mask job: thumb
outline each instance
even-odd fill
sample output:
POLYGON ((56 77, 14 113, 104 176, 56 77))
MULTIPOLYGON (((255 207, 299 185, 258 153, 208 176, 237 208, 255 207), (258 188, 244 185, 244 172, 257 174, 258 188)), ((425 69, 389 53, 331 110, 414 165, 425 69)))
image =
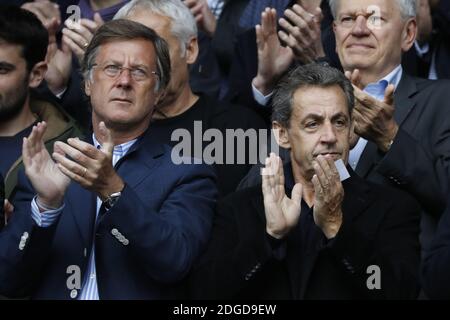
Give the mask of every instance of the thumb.
POLYGON ((104 122, 102 120, 99 125, 99 133, 103 141, 101 150, 106 153, 108 154, 112 154, 114 146, 114 145, 111 132, 106 126, 104 122))
POLYGON ((98 12, 94 14, 94 20, 98 25, 98 27, 102 26, 104 23, 104 21, 99 13, 98 12))
POLYGON ((302 184, 298 183, 293 187, 291 198, 294 203, 296 203, 299 207, 301 204, 303 187, 302 184))
POLYGON ((314 22, 315 20, 316 24, 320 24, 322 21, 324 17, 324 16, 320 7, 317 7, 314 11, 314 22))
POLYGON ((394 98, 395 86, 392 84, 390 84, 386 89, 385 93, 384 102, 385 103, 388 105, 393 106, 394 102, 394 98))

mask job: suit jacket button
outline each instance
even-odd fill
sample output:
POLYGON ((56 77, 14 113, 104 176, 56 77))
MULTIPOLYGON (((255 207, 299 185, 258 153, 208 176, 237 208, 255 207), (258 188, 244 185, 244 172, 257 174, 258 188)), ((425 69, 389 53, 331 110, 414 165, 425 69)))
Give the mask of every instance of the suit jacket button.
POLYGON ((116 236, 116 238, 119 233, 117 229, 115 228, 114 227, 111 231, 112 235, 116 236))
POLYGON ((126 246, 129 245, 129 240, 128 239, 124 239, 124 241, 122 241, 122 244, 126 246))

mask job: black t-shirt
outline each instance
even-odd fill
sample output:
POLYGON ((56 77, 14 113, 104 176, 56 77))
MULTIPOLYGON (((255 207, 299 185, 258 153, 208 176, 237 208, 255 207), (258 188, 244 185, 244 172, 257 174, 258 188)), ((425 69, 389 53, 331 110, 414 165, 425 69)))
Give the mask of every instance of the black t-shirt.
MULTIPOLYGON (((187 143, 190 142, 190 148, 183 149, 191 152, 183 152, 182 156, 189 157, 193 156, 203 160, 203 163, 208 163, 204 159, 223 159, 224 164, 214 163, 217 169, 218 175, 218 184, 220 195, 223 196, 235 190, 238 184, 248 171, 253 164, 248 161, 250 150, 260 150, 254 145, 260 142, 247 140, 245 147, 245 164, 237 164, 236 158, 232 164, 226 164, 227 153, 224 147, 222 150, 223 156, 216 157, 216 152, 209 153, 207 148, 211 149, 212 143, 217 140, 205 141, 203 134, 209 129, 217 129, 223 135, 223 146, 226 147, 226 129, 241 129, 245 131, 249 129, 266 129, 265 122, 254 112, 247 108, 218 101, 205 95, 201 95, 198 100, 193 106, 183 113, 177 116, 171 118, 154 120, 150 125, 150 133, 156 142, 172 146, 179 150, 181 140, 187 143), (172 139, 172 135, 178 129, 182 129, 176 139, 172 139), (189 136, 191 140, 187 142, 181 137, 183 133, 189 136), (211 153, 212 158, 206 156, 211 153)), ((235 158, 238 152, 235 148, 235 158)))
POLYGON ((28 136, 31 132, 33 125, 20 132, 14 136, 8 137, 0 137, 0 150, 1 154, 0 159, 0 172, 5 178, 7 173, 16 160, 22 155, 22 148, 23 138, 28 136))

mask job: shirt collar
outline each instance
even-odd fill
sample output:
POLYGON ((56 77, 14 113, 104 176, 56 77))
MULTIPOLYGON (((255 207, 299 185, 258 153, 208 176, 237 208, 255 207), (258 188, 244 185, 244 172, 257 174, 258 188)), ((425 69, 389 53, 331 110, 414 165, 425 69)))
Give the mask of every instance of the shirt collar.
POLYGON ((368 94, 380 100, 384 100, 384 94, 386 89, 389 84, 393 84, 396 89, 400 82, 403 73, 403 69, 401 65, 400 65, 394 69, 394 70, 377 82, 368 84, 364 90, 368 94))
MULTIPOLYGON (((113 156, 121 158, 122 157, 127 153, 132 146, 137 140, 138 139, 134 139, 132 140, 119 145, 114 146, 113 152, 113 156)), ((94 145, 97 149, 101 149, 101 145, 98 141, 95 136, 95 134, 92 134, 92 137, 94 145)))

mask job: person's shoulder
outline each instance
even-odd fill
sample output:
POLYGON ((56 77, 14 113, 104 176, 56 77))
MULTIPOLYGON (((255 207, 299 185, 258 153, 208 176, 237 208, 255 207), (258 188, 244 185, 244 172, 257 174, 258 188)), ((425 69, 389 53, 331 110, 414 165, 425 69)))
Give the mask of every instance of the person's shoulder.
POLYGON ((450 95, 450 80, 448 79, 443 79, 433 80, 415 77, 411 77, 416 84, 417 88, 418 88, 419 92, 423 92, 427 91, 432 92, 440 92, 447 95, 450 95))

